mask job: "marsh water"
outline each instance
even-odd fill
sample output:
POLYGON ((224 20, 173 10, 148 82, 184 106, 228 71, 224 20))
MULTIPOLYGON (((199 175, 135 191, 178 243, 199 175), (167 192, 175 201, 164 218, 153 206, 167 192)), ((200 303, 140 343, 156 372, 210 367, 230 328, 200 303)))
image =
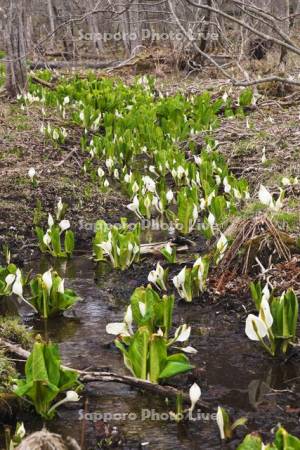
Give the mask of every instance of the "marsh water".
MULTIPOLYGON (((295 408, 300 389, 300 364, 293 358, 286 362, 272 360, 244 336, 244 310, 242 306, 232 315, 230 301, 223 300, 213 304, 206 299, 200 299, 191 304, 179 301, 175 310, 175 324, 187 323, 192 326, 191 343, 199 352, 190 359, 197 369, 191 374, 178 377, 171 382, 186 391, 195 380, 201 387, 203 400, 210 404, 211 412, 215 412, 218 405, 226 406, 235 418, 245 415, 249 418, 248 430, 270 429, 280 422, 292 432, 298 432, 300 428, 298 415, 287 413, 287 407, 295 408)), ((222 448, 215 419, 211 416, 201 415, 201 407, 195 414, 196 420, 178 424, 171 420, 166 420, 165 414, 174 408, 174 404, 156 396, 138 391, 126 385, 114 383, 89 383, 83 390, 80 404, 70 404, 60 409, 58 417, 47 425, 50 430, 74 437, 86 448, 95 448, 103 440, 108 429, 121 441, 124 449, 136 449, 143 448, 157 450, 205 449, 209 450, 222 448), (93 413, 95 421, 82 419, 83 409, 85 413, 93 413), (100 418, 105 414, 107 427, 100 418)), ((28 314, 28 309, 22 307, 20 311, 24 321, 34 331, 59 344, 63 363, 77 369, 107 370, 122 374, 128 374, 124 366, 122 356, 113 344, 113 337, 105 333, 106 323, 122 320, 125 308, 134 288, 147 282, 148 268, 130 269, 124 272, 112 270, 108 264, 95 265, 87 254, 79 254, 71 260, 52 263, 61 276, 65 278, 67 287, 74 289, 82 299, 63 316, 47 321, 37 320, 28 314)), ((22 418, 28 431, 39 430, 42 424, 38 417, 26 413, 22 418)), ((24 268, 42 273, 49 268, 49 259, 29 262, 24 268)), ((226 448, 236 448, 237 439, 226 448)), ((242 437, 246 430, 240 430, 237 435, 242 437)))

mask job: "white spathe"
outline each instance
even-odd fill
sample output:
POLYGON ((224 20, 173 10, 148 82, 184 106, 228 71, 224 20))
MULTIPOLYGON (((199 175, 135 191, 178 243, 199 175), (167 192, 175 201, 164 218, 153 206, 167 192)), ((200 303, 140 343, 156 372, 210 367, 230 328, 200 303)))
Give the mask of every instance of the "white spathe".
POLYGON ((264 321, 260 318, 252 314, 249 314, 246 320, 246 323, 245 332, 247 336, 250 340, 257 341, 264 338, 268 333, 268 329, 264 321))
POLYGON ((124 321, 128 328, 130 334, 133 334, 133 330, 132 325, 133 321, 133 317, 131 305, 130 304, 127 308, 124 318, 124 321))
POLYGON ((196 404, 197 403, 201 396, 201 390, 198 384, 196 383, 195 383, 190 387, 189 392, 189 396, 191 401, 191 405, 190 409, 191 413, 194 409, 196 404))
POLYGON ((79 397, 80 398, 76 391, 70 390, 66 392, 66 401, 71 402, 75 402, 79 401, 79 397))
POLYGON ((12 292, 16 295, 20 297, 24 296, 23 295, 23 288, 21 276, 21 272, 20 269, 17 269, 16 274, 15 281, 12 287, 12 292))
POLYGON ((49 245, 51 242, 51 237, 48 232, 43 236, 43 242, 46 246, 50 246, 49 245))
POLYGON ((48 218, 48 226, 50 230, 54 224, 54 220, 52 215, 49 213, 48 218))
POLYGON ((220 436, 223 441, 225 439, 224 422, 223 413, 222 408, 218 406, 217 415, 216 419, 218 427, 220 432, 220 436))
POLYGON ((42 276, 42 279, 47 289, 47 290, 49 294, 52 287, 53 282, 52 279, 52 272, 51 274, 52 269, 47 270, 42 276))
POLYGON ((260 202, 265 205, 269 207, 272 207, 273 205, 273 198, 269 191, 268 191, 264 185, 260 185, 259 194, 258 194, 260 202))
POLYGON ((259 318, 264 322, 268 329, 272 327, 273 321, 273 317, 270 310, 270 306, 268 300, 264 299, 262 299, 260 307, 259 318))
POLYGON ((146 307, 145 303, 141 302, 138 303, 138 304, 140 312, 143 317, 146 315, 146 307))
POLYGON ((116 335, 126 335, 128 334, 126 324, 123 322, 118 322, 114 323, 110 323, 106 325, 106 333, 118 336, 116 335))
POLYGON ((169 204, 173 199, 174 195, 172 190, 168 190, 168 192, 166 194, 166 198, 169 204))
POLYGON ((10 287, 13 283, 15 281, 16 275, 14 274, 10 274, 6 276, 5 280, 7 287, 10 287))
POLYGON ((65 220, 67 219, 63 220, 59 223, 59 226, 62 232, 70 228, 70 224, 69 220, 65 220))
POLYGON ((61 279, 60 283, 59 284, 57 289, 58 293, 63 294, 64 294, 64 279, 61 279))
POLYGON ((36 174, 35 168, 31 167, 30 169, 29 167, 28 174, 28 175, 31 181, 33 181, 36 174))
POLYGON ((188 346, 184 347, 180 347, 180 350, 184 352, 184 353, 191 354, 197 354, 198 351, 193 347, 191 346, 188 346))
POLYGON ((175 334, 175 335, 176 342, 184 342, 188 340, 190 336, 191 331, 191 327, 184 324, 176 329, 175 334))
POLYGON ((164 248, 167 253, 171 256, 173 252, 172 247, 169 242, 168 243, 164 248))

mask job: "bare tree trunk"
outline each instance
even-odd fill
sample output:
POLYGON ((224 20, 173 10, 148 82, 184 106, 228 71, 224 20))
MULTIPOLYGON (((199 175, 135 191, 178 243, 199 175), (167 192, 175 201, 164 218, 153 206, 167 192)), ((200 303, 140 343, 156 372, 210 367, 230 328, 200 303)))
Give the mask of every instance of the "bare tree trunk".
POLYGON ((53 33, 55 29, 55 24, 54 13, 53 9, 52 0, 47 0, 48 12, 49 16, 50 28, 50 32, 53 33))
POLYGON ((121 0, 116 10, 124 11, 122 15, 120 15, 120 30, 122 34, 124 46, 126 51, 128 55, 132 55, 141 44, 140 24, 139 19, 139 13, 140 9, 139 0, 133 0, 129 6, 126 0, 121 0))
POLYGON ((10 97, 15 97, 23 91, 25 87, 27 79, 26 60, 26 16, 25 12, 26 0, 9 0, 8 5, 5 29, 5 39, 7 59, 6 68, 6 89, 10 97))
MULTIPOLYGON (((272 6, 272 11, 275 15, 281 19, 286 18, 284 17, 289 17, 290 13, 290 0, 279 0, 275 2, 274 2, 272 6)), ((288 19, 286 20, 282 20, 278 21, 278 27, 287 35, 289 35, 290 24, 290 20, 288 19)), ((285 47, 281 47, 280 58, 280 63, 283 67, 286 64, 287 54, 288 53, 286 48, 285 47)))
POLYGON ((53 34, 50 39, 52 48, 54 45, 54 40, 55 22, 55 17, 54 13, 52 0, 47 0, 48 14, 49 18, 50 30, 51 34, 53 34))
MULTIPOLYGON (((98 37, 100 32, 99 29, 97 16, 96 15, 92 14, 88 16, 88 25, 91 33, 93 37, 93 44, 96 51, 98 55, 103 51, 103 47, 102 40, 96 38, 98 37)), ((88 0, 87 2, 88 10, 91 11, 95 8, 95 5, 94 5, 92 0, 88 0)))

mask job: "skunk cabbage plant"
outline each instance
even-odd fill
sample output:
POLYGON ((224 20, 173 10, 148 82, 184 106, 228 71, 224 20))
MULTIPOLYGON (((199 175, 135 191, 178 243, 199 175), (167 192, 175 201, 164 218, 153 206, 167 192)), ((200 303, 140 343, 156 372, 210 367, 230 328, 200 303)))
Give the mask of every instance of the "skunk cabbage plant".
POLYGON ((209 267, 209 263, 208 258, 204 257, 199 257, 194 264, 192 268, 188 268, 185 266, 173 279, 173 283, 177 290, 181 298, 185 299, 187 302, 191 302, 193 298, 198 297, 205 290, 209 267))
POLYGON ((74 232, 70 230, 70 224, 69 220, 63 219, 63 217, 66 207, 59 199, 56 209, 55 220, 51 214, 49 214, 48 219, 48 228, 45 233, 41 227, 37 226, 35 230, 38 239, 40 251, 44 253, 50 253, 54 257, 63 258, 71 256, 74 250, 75 244, 74 232))
POLYGON ((115 340, 115 344, 123 354, 125 365, 135 377, 150 381, 156 383, 162 379, 171 377, 188 371, 193 369, 184 353, 192 353, 197 351, 191 347, 177 347, 182 353, 169 354, 169 348, 177 343, 184 343, 189 339, 191 328, 184 324, 177 328, 173 337, 169 338, 172 321, 174 302, 174 296, 163 296, 161 299, 158 294, 149 286, 146 288, 137 288, 134 292, 131 298, 131 302, 127 309, 123 322, 108 324, 106 328, 107 333, 116 335, 119 337, 115 340))
POLYGON ((122 217, 120 227, 116 226, 110 226, 102 220, 97 221, 96 228, 96 233, 93 242, 93 247, 94 259, 97 261, 104 261, 108 256, 113 267, 119 269, 124 270, 129 267, 135 262, 139 260, 140 252, 140 241, 141 227, 139 223, 135 225, 131 232, 126 219, 122 217))
POLYGON ((34 405, 36 412, 45 419, 49 419, 53 418, 56 412, 56 408, 64 402, 75 401, 79 400, 78 394, 71 389, 79 387, 77 372, 62 367, 58 347, 56 344, 42 342, 37 339, 34 345, 31 353, 26 362, 25 369, 25 379, 16 380, 17 385, 14 392, 18 396, 24 398, 34 405), (67 391, 64 399, 54 404, 54 400, 64 391, 67 391))
POLYGON ((31 295, 28 301, 40 315, 44 319, 57 315, 68 309, 76 303, 79 299, 75 292, 70 289, 65 289, 64 284, 64 280, 55 272, 50 269, 43 274, 39 274, 30 281, 31 295))
POLYGON ((275 297, 269 290, 267 285, 262 289, 260 283, 255 284, 251 283, 250 287, 253 300, 259 315, 249 314, 246 320, 246 326, 245 331, 248 338, 254 341, 259 341, 264 349, 273 356, 280 352, 286 353, 290 345, 295 341, 299 307, 299 302, 297 297, 292 289, 290 289, 279 297, 275 297))

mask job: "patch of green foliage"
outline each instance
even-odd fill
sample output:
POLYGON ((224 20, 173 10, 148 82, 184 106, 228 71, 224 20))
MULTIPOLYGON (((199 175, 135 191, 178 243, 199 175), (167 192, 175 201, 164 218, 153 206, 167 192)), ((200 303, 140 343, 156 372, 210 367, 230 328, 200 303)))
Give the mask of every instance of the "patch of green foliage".
POLYGON ((261 203, 258 201, 251 201, 253 202, 248 202, 245 208, 242 209, 239 213, 239 214, 242 218, 249 219, 265 211, 265 206, 261 203))

